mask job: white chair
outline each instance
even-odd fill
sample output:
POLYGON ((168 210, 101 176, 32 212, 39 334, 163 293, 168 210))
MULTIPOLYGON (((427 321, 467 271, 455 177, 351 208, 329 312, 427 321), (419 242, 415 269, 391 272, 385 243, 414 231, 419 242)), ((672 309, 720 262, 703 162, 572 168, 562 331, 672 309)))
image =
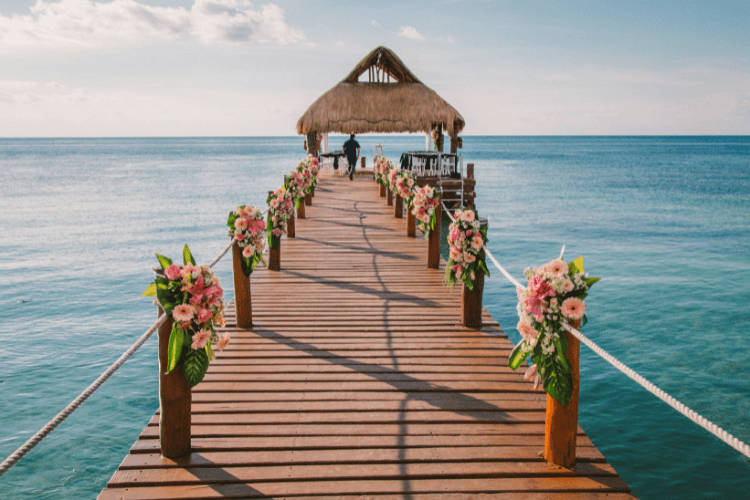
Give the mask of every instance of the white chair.
POLYGON ((411 161, 412 168, 412 172, 414 176, 424 176, 426 167, 426 158, 420 157, 412 156, 411 161))

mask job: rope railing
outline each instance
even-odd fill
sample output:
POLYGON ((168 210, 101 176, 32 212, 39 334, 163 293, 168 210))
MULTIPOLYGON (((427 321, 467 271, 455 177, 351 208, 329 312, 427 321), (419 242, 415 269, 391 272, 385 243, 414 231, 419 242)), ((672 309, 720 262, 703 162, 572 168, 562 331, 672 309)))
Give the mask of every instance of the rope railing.
MULTIPOLYGON (((167 315, 163 315, 153 323, 135 343, 116 360, 113 364, 76 398, 42 428, 9 456, 0 464, 0 477, 19 461, 79 407, 100 387, 140 348, 167 319, 167 315)), ((217 264, 232 247, 233 241, 207 266, 212 267, 217 264)))
MULTIPOLYGON (((607 352, 579 331, 568 324, 564 324, 565 330, 582 342, 601 357, 652 394, 698 425, 702 427, 727 444, 750 459, 750 446, 699 414, 662 390, 607 352)), ((517 280, 498 262, 489 249, 485 247, 485 254, 493 263, 498 270, 517 288, 525 287, 517 280)), ((443 201, 442 207, 454 223, 455 219, 447 208, 443 201)), ((563 246, 560 257, 561 259, 565 250, 565 246, 563 246)))

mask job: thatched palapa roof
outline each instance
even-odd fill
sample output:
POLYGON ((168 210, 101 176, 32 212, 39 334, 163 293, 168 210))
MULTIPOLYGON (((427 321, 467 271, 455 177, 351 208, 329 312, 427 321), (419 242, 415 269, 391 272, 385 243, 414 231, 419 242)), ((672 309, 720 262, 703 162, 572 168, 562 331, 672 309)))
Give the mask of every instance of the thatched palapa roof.
POLYGON ((435 92, 420 81, 390 49, 381 46, 369 53, 352 71, 346 78, 323 95, 311 105, 297 123, 297 134, 338 132, 345 134, 375 132, 387 133, 396 132, 427 132, 439 125, 451 136, 457 136, 466 123, 461 115, 435 92), (359 77, 369 70, 370 82, 359 82, 359 77))

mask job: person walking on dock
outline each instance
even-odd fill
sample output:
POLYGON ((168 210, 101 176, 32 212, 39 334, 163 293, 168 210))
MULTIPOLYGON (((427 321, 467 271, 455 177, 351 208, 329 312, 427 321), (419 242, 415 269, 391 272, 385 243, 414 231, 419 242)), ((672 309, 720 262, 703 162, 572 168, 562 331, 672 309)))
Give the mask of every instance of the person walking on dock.
POLYGON ((356 163, 358 158, 360 154, 360 147, 359 143, 355 139, 355 134, 351 132, 349 140, 345 142, 343 146, 343 150, 347 158, 349 165, 349 176, 350 180, 353 180, 353 175, 356 167, 356 163))

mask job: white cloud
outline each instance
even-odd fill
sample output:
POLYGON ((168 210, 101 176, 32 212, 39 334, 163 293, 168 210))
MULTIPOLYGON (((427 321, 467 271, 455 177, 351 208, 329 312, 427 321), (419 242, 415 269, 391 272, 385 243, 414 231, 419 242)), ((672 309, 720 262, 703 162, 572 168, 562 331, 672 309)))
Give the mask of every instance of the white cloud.
POLYGON ((405 38, 422 41, 426 40, 426 37, 419 33, 414 27, 408 26, 402 26, 399 31, 398 35, 405 38))
POLYGON ((274 42, 282 44, 295 43, 305 38, 304 34, 285 20, 284 12, 273 3, 255 9, 247 0, 196 0, 190 9, 166 7, 154 7, 140 3, 135 0, 117 0, 107 3, 102 3, 91 0, 63 0, 54 3, 46 0, 38 0, 27 15, 0 16, 0 50, 10 48, 32 48, 41 46, 64 48, 96 47, 118 45, 138 45, 148 41, 190 40, 196 39, 205 44, 219 43, 274 42))
POLYGON ((379 24, 375 19, 371 20, 371 24, 377 28, 382 30, 383 28, 383 26, 379 24))

